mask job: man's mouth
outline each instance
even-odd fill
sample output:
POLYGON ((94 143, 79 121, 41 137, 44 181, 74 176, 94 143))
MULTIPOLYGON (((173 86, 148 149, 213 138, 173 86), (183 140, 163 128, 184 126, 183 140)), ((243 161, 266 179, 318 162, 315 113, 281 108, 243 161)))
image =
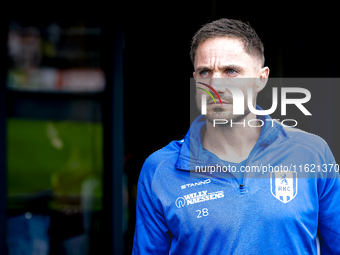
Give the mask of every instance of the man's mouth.
MULTIPOLYGON (((221 101, 222 105, 228 105, 232 104, 232 102, 226 101, 222 101, 224 100, 221 101)), ((208 101, 208 105, 215 105, 215 102, 214 101, 210 101, 209 103, 208 101)), ((217 104, 217 106, 220 106, 220 104, 217 104)))

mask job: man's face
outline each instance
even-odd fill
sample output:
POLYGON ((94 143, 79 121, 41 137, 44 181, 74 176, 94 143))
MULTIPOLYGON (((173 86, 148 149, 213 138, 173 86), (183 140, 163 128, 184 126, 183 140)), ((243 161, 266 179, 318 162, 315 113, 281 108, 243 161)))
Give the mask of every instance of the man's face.
MULTIPOLYGON (((215 119, 224 119, 236 121, 242 119, 250 113, 247 102, 248 94, 248 88, 252 88, 252 102, 255 107, 257 93, 266 85, 259 82, 257 78, 267 78, 270 70, 266 67, 261 69, 261 63, 259 59, 250 55, 245 52, 243 42, 238 39, 226 37, 218 37, 207 40, 200 44, 197 50, 194 67, 195 68, 194 77, 197 82, 201 82, 210 85, 216 90, 220 97, 222 102, 222 107, 217 98, 216 99, 217 105, 215 105, 211 97, 207 95, 207 112, 206 116, 207 120, 211 122, 215 119), (245 101, 244 108, 244 115, 233 115, 233 101, 231 92, 228 88, 220 89, 214 86, 217 84, 231 84, 237 86, 243 93, 245 101), (230 79, 232 78, 244 78, 242 79, 230 79)), ((201 111, 201 95, 206 92, 200 89, 196 89, 196 100, 197 106, 201 111)), ((198 83, 195 86, 207 89, 207 87, 198 83)))

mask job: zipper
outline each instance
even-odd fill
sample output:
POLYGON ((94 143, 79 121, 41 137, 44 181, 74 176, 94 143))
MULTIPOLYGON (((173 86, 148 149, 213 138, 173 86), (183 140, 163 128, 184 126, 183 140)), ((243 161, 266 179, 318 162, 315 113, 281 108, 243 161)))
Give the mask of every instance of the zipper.
MULTIPOLYGON (((265 142, 269 140, 265 139, 257 143, 256 143, 254 147, 250 153, 248 159, 246 161, 245 167, 246 169, 247 165, 248 167, 251 160, 257 153, 257 149, 260 148, 266 144, 265 142)), ((246 176, 248 172, 244 172, 243 176, 243 180, 242 184, 239 184, 239 190, 242 192, 240 193, 245 193, 246 190, 245 187, 246 176)), ((268 132, 270 131, 267 131, 263 136, 268 132)))
MULTIPOLYGON (((257 153, 257 149, 260 148, 266 144, 269 143, 268 137, 272 131, 273 130, 269 129, 263 134, 262 133, 262 137, 266 137, 260 140, 262 141, 259 141, 259 139, 251 151, 246 161, 245 168, 248 166, 251 160, 257 153)), ((239 184, 239 189, 241 193, 241 194, 245 193, 246 189, 245 185, 247 172, 244 172, 243 176, 243 180, 242 184, 239 184)))

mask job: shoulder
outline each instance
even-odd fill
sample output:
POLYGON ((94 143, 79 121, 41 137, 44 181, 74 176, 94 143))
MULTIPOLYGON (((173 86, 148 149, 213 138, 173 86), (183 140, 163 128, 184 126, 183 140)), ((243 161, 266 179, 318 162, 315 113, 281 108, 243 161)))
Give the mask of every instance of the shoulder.
POLYGON ((327 143, 324 139, 319 136, 302 130, 297 128, 287 127, 283 127, 281 133, 287 140, 289 142, 291 146, 295 146, 297 149, 302 148, 306 151, 306 149, 314 153, 316 153, 322 156, 325 160, 330 161, 334 161, 334 158, 330 149, 327 143))
MULTIPOLYGON (((174 168, 176 162, 182 145, 184 140, 177 140, 171 142, 167 145, 159 150, 156 151, 149 156, 145 161, 141 170, 139 178, 139 183, 143 185, 143 186, 147 186, 151 187, 152 181, 157 173, 157 172, 166 170, 170 168, 174 168)), ((165 174, 164 172, 160 174, 165 174)))

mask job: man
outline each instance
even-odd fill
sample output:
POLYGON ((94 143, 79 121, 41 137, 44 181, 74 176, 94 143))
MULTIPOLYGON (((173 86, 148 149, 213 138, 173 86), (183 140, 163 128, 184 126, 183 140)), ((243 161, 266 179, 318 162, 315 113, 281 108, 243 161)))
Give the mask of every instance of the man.
POLYGON ((198 108, 202 110, 202 94, 216 94, 213 98, 206 96, 206 114, 200 116, 193 122, 185 139, 173 142, 153 154, 145 161, 139 178, 137 200, 137 216, 133 254, 313 254, 318 254, 318 236, 322 254, 340 254, 340 245, 336 243, 340 236, 340 183, 337 171, 322 171, 315 173, 305 173, 292 169, 288 172, 279 171, 243 172, 239 169, 262 166, 275 167, 299 166, 312 163, 319 166, 336 165, 335 160, 327 144, 320 137, 291 128, 284 127, 271 119, 268 115, 255 115, 253 109, 262 110, 256 104, 256 96, 266 85, 270 69, 264 66, 263 45, 254 30, 248 25, 240 21, 225 19, 221 19, 208 24, 201 28, 194 37, 192 43, 191 56, 195 71, 193 75, 196 81, 196 100, 198 108), (219 86, 231 84, 244 94, 244 114, 235 114, 233 110, 237 100, 233 97, 232 86, 219 86), (222 125, 215 120, 225 120, 222 125), (249 95, 250 105, 246 102, 249 95), (214 172, 222 169, 227 171, 214 172))

